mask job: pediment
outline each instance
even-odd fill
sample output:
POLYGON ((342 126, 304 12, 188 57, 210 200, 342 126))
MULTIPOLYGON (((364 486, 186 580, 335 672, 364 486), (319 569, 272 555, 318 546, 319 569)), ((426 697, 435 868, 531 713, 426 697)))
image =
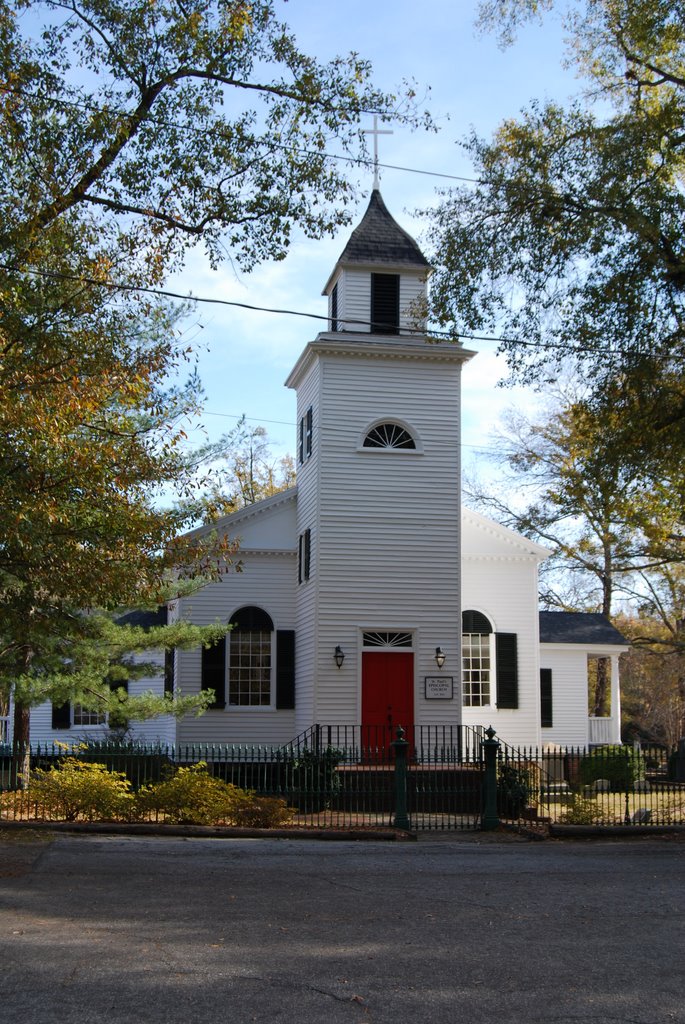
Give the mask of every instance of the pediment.
POLYGON ((273 551, 292 551, 296 545, 296 516, 297 488, 293 487, 241 509, 234 513, 223 517, 213 524, 199 529, 196 533, 215 531, 239 542, 241 550, 273 551))
POLYGON ((462 527, 462 558, 523 558, 540 562, 544 560, 551 554, 550 550, 485 516, 466 507, 462 507, 461 523, 462 527))

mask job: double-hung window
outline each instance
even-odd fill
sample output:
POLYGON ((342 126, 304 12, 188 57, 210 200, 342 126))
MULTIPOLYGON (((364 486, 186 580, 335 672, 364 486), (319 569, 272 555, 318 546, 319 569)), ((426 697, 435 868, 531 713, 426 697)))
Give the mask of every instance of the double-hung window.
POLYGON ((476 611, 463 611, 462 616, 462 655, 463 677, 463 705, 469 707, 489 706, 492 702, 491 690, 492 682, 492 626, 489 621, 483 614, 476 611))

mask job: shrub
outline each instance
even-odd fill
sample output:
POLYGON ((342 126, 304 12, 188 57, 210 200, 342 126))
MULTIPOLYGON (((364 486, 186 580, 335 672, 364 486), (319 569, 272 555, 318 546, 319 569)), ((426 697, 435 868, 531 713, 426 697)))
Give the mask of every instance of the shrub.
POLYGON ((608 745, 595 748, 581 758, 579 766, 579 780, 581 784, 588 785, 598 779, 605 779, 610 782, 612 791, 624 791, 633 789, 635 781, 644 777, 644 760, 639 751, 630 746, 608 745))
POLYGON ((283 799, 272 797, 254 796, 247 792, 248 801, 236 811, 235 823, 244 827, 263 828, 270 828, 290 824, 293 818, 294 813, 293 809, 289 808, 283 799))
POLYGON ((286 775, 288 788, 292 795, 293 800, 301 811, 317 811, 329 806, 339 793, 341 785, 337 767, 343 756, 342 751, 332 747, 326 747, 323 751, 318 752, 304 748, 286 762, 286 775))
POLYGON ((581 825, 591 825, 596 823, 601 819, 602 815, 597 803, 592 799, 577 793, 572 796, 572 803, 559 817, 559 822, 564 824, 581 825))
POLYGON ((36 769, 30 773, 28 791, 25 795, 26 803, 34 809, 35 817, 71 821, 81 818, 89 821, 98 820, 119 820, 129 818, 133 805, 130 783, 123 773, 111 772, 104 764, 84 762, 73 756, 67 756, 57 765, 47 769, 36 769))
POLYGON ((503 763, 498 766, 497 791, 497 800, 498 812, 502 817, 513 818, 520 817, 525 807, 536 804, 540 785, 540 770, 537 764, 523 762, 519 764, 503 763))
POLYGON ((139 817, 153 814, 173 823, 202 824, 233 823, 237 810, 244 804, 246 792, 233 785, 211 776, 204 761, 191 766, 178 768, 162 782, 143 787, 136 796, 136 810, 139 817))
POLYGON ((192 766, 178 768, 165 781, 144 787, 136 796, 135 804, 138 817, 145 817, 151 814, 173 823, 196 824, 228 824, 264 828, 289 823, 292 819, 293 813, 282 799, 256 796, 253 791, 242 789, 210 775, 205 761, 192 766))

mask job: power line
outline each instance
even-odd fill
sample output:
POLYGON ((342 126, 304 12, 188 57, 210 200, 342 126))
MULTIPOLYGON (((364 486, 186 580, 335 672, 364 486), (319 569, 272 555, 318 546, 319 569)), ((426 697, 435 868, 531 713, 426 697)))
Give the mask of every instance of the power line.
MULTIPOLYGON (((105 110, 96 104, 83 101, 69 100, 59 97, 44 97, 37 93, 26 89, 15 89, 3 84, 0 91, 25 98, 40 100, 50 105, 72 108, 94 114, 101 114, 105 110)), ((476 184, 480 183, 482 179, 399 165, 379 162, 377 167, 408 173, 476 184)), ((171 127, 182 131, 199 135, 203 138, 222 135, 220 131, 196 128, 191 124, 182 123, 148 114, 145 119, 146 123, 162 127, 171 127)), ((301 152, 303 156, 329 159, 367 168, 375 166, 372 159, 319 151, 303 149, 301 152)), ((105 111, 123 117, 133 118, 134 114, 128 110, 108 106, 105 111)), ((287 147, 271 140, 268 149, 286 151, 287 147)))
MULTIPOLYGON (((178 300, 185 302, 217 305, 273 314, 294 316, 322 321, 330 323, 333 318, 338 323, 374 328, 377 323, 358 318, 348 319, 284 308, 269 307, 229 300, 180 293, 165 289, 154 288, 138 285, 104 281, 84 276, 67 274, 54 271, 27 269, 23 270, 0 262, 0 270, 19 275, 26 274, 32 276, 65 281, 107 289, 113 292, 131 292, 178 300)), ((428 331, 402 327, 402 335, 435 338, 461 344, 462 338, 471 341, 513 345, 532 349, 565 352, 569 354, 613 355, 629 354, 629 350, 615 349, 601 349, 590 346, 577 346, 571 350, 563 342, 532 342, 521 339, 459 332, 457 337, 450 331, 435 329, 428 331)))
MULTIPOLYGON (((201 413, 201 417, 208 416, 218 418, 226 418, 238 421, 243 420, 248 423, 254 423, 260 426, 264 424, 281 426, 285 426, 294 430, 298 427, 296 421, 281 421, 262 417, 248 416, 245 414, 234 414, 214 411, 203 409, 201 413)), ((475 444, 462 441, 456 445, 448 444, 444 446, 449 449, 466 448, 472 449, 476 452, 482 454, 500 455, 501 451, 497 449, 480 444, 475 444)), ((333 430, 337 434, 342 434, 343 430, 333 430)), ((329 432, 331 428, 327 428, 329 432)))
MULTIPOLYGON (((331 319, 329 315, 319 314, 284 308, 269 307, 230 300, 184 294, 165 289, 152 288, 140 285, 104 281, 84 276, 67 274, 55 271, 30 269, 23 270, 4 263, 0 263, 0 270, 19 275, 26 274, 36 277, 67 281, 107 289, 111 291, 133 292, 180 300, 186 302, 218 305, 280 315, 296 316, 330 323, 331 319)), ((371 327, 377 326, 374 322, 360 319, 347 319, 336 317, 336 322, 371 327)), ((502 339, 463 334, 463 336, 473 340, 490 341, 498 341, 502 339)), ((412 335, 425 336, 426 332, 418 329, 403 328, 403 333, 412 335)), ((431 335, 436 335, 448 340, 452 337, 448 331, 431 331, 431 335)))

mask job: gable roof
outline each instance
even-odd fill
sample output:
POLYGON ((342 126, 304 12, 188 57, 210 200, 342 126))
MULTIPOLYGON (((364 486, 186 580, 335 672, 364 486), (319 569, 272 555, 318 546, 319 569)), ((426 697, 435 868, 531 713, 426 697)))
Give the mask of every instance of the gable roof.
POLYGON ((196 536, 215 531, 220 532, 230 530, 235 533, 236 527, 252 519, 257 519, 285 505, 294 503, 297 495, 297 484, 291 487, 239 509, 222 517, 211 523, 205 524, 187 532, 185 536, 189 537, 196 536))
POLYGON ((503 556, 515 556, 531 558, 539 562, 549 557, 551 551, 532 540, 462 504, 461 514, 462 532, 462 558, 466 558, 498 555, 503 556))
POLYGON ((337 263, 370 265, 381 264, 428 268, 429 264, 415 241, 393 218, 387 209, 378 189, 374 189, 366 211, 360 223, 353 231, 337 263))
POLYGON ((558 643, 592 645, 613 645, 628 646, 629 642, 609 621, 603 614, 553 611, 540 611, 539 616, 541 643, 558 643))
POLYGON ((117 625, 125 626, 140 627, 147 629, 151 627, 167 625, 167 605, 159 607, 156 611, 146 610, 133 610, 119 616, 114 620, 117 625))

